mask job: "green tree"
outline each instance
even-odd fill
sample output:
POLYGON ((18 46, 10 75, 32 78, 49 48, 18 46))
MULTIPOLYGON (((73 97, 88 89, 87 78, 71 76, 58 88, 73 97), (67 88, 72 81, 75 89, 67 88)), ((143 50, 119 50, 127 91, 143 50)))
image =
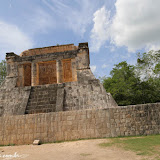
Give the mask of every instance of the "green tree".
POLYGON ((0 84, 3 82, 6 76, 6 61, 4 60, 3 59, 0 63, 0 84))
POLYGON ((153 51, 153 50, 146 53, 141 53, 143 54, 138 53, 138 55, 136 67, 136 72, 139 74, 136 74, 140 77, 141 81, 141 88, 143 92, 143 99, 145 103, 147 103, 160 102, 160 51, 153 51))
POLYGON ((137 56, 138 56, 137 61, 136 67, 137 69, 137 75, 143 80, 141 81, 146 81, 150 79, 151 78, 160 78, 160 51, 152 51, 154 50, 150 51, 146 53, 141 53, 143 54, 138 53, 137 56))
POLYGON ((116 65, 110 73, 111 77, 109 77, 105 79, 103 79, 103 84, 107 92, 110 92, 113 96, 116 101, 119 105, 124 105, 135 104, 135 93, 137 85, 138 83, 139 85, 140 81, 139 79, 135 77, 134 69, 135 67, 131 65, 128 65, 126 61, 124 61, 116 65))
POLYGON ((140 54, 141 53, 138 54, 137 63, 135 66, 127 64, 126 60, 116 65, 115 66, 110 73, 111 77, 106 78, 105 76, 103 79, 103 84, 106 90, 106 91, 111 93, 118 104, 119 105, 141 104, 145 103, 149 103, 160 102, 160 51, 149 51, 151 52, 140 54))

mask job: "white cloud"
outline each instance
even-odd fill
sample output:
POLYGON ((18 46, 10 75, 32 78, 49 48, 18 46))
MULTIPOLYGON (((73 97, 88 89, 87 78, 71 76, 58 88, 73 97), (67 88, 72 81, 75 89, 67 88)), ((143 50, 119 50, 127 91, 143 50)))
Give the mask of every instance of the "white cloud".
POLYGON ((147 52, 148 51, 152 50, 156 51, 160 50, 160 46, 160 42, 158 42, 159 44, 148 44, 146 47, 147 52))
POLYGON ((5 53, 8 52, 12 52, 12 51, 18 54, 22 52, 22 51, 32 47, 33 45, 33 44, 30 38, 15 25, 4 23, 6 22, 0 21, 0 55, 3 59, 5 57, 5 53))
POLYGON ((90 50, 94 52, 95 52, 99 51, 100 47, 104 44, 107 39, 108 41, 109 35, 109 31, 108 27, 110 26, 110 22, 109 20, 110 16, 110 12, 106 10, 104 6, 103 7, 99 9, 94 13, 94 17, 93 20, 94 24, 93 28, 91 32, 91 46, 90 50))
POLYGON ((97 2, 94 0, 92 3, 90 0, 72 1, 72 3, 69 2, 71 1, 67 1, 59 0, 60 1, 55 0, 47 1, 48 0, 43 0, 43 2, 52 12, 54 18, 57 18, 57 21, 56 21, 60 28, 61 27, 62 27, 73 30, 73 32, 82 36, 86 31, 86 29, 88 26, 92 21, 92 16, 95 10, 97 2))
POLYGON ((91 65, 90 67, 92 72, 94 73, 96 70, 96 65, 91 65))
POLYGON ((154 2, 154 4, 152 0, 140 0, 142 1, 136 0, 132 0, 128 1, 124 0, 117 0, 116 5, 115 3, 116 9, 116 14, 113 20, 113 23, 111 27, 112 29, 112 33, 111 31, 113 42, 118 46, 127 46, 129 51, 135 51, 138 49, 145 48, 149 48, 153 46, 157 46, 158 43, 160 43, 160 34, 159 36, 160 30, 160 12, 159 8, 160 4, 160 1, 156 0, 154 2))
POLYGON ((95 12, 93 21, 94 25, 92 30, 91 39, 91 40, 96 43, 92 43, 92 47, 94 48, 94 51, 98 51, 101 46, 108 40, 113 44, 117 46, 126 46, 130 52, 135 52, 136 50, 145 48, 146 50, 155 49, 160 49, 160 15, 160 11, 159 7, 160 5, 160 1, 158 0, 152 1, 154 0, 128 0, 130 1, 122 0, 117 0, 115 4, 115 8, 116 10, 115 15, 110 18, 109 20, 109 11, 108 11, 103 7, 95 12), (98 46, 95 46, 97 42, 98 46))

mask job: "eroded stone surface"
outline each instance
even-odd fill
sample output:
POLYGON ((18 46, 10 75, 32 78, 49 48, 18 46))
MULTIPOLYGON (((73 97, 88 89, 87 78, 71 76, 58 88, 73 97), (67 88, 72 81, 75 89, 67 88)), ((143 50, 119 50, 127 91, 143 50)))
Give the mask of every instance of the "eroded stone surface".
POLYGON ((125 136, 149 135, 154 134, 160 134, 160 103, 155 103, 153 104, 137 105, 120 107, 114 108, 96 109, 80 110, 61 112, 55 112, 39 114, 33 114, 14 116, 8 116, 0 117, 0 145, 17 144, 32 144, 35 139, 41 141, 41 143, 60 141, 73 140, 77 139, 98 138, 110 137, 125 136))

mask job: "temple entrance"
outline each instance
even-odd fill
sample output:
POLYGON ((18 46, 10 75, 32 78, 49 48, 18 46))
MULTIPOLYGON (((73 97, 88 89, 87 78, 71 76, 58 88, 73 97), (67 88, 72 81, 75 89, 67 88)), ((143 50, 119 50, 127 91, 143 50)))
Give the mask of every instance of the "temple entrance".
POLYGON ((27 64, 23 64, 23 73, 24 77, 23 80, 23 86, 31 86, 31 64, 29 63, 27 64))
POLYGON ((37 78, 38 80, 38 85, 42 85, 49 84, 57 83, 57 79, 56 68, 56 61, 49 61, 47 62, 42 62, 38 63, 38 68, 37 66, 38 72, 37 71, 38 75, 37 78))
POLYGON ((63 82, 71 82, 72 80, 72 70, 71 63, 71 59, 64 59, 66 60, 62 60, 63 68, 63 82))

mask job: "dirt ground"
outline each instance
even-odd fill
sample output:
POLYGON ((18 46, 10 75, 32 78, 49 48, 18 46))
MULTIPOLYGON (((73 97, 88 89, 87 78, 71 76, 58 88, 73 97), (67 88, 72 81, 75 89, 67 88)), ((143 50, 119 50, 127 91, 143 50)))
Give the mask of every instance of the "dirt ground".
POLYGON ((0 159, 7 160, 13 159, 16 160, 22 159, 29 160, 139 160, 143 158, 141 156, 137 156, 134 152, 128 151, 124 151, 123 149, 114 147, 102 147, 97 144, 108 142, 110 141, 106 139, 95 139, 93 140, 84 140, 60 143, 44 144, 36 146, 31 145, 11 146, 0 147, 0 159))

